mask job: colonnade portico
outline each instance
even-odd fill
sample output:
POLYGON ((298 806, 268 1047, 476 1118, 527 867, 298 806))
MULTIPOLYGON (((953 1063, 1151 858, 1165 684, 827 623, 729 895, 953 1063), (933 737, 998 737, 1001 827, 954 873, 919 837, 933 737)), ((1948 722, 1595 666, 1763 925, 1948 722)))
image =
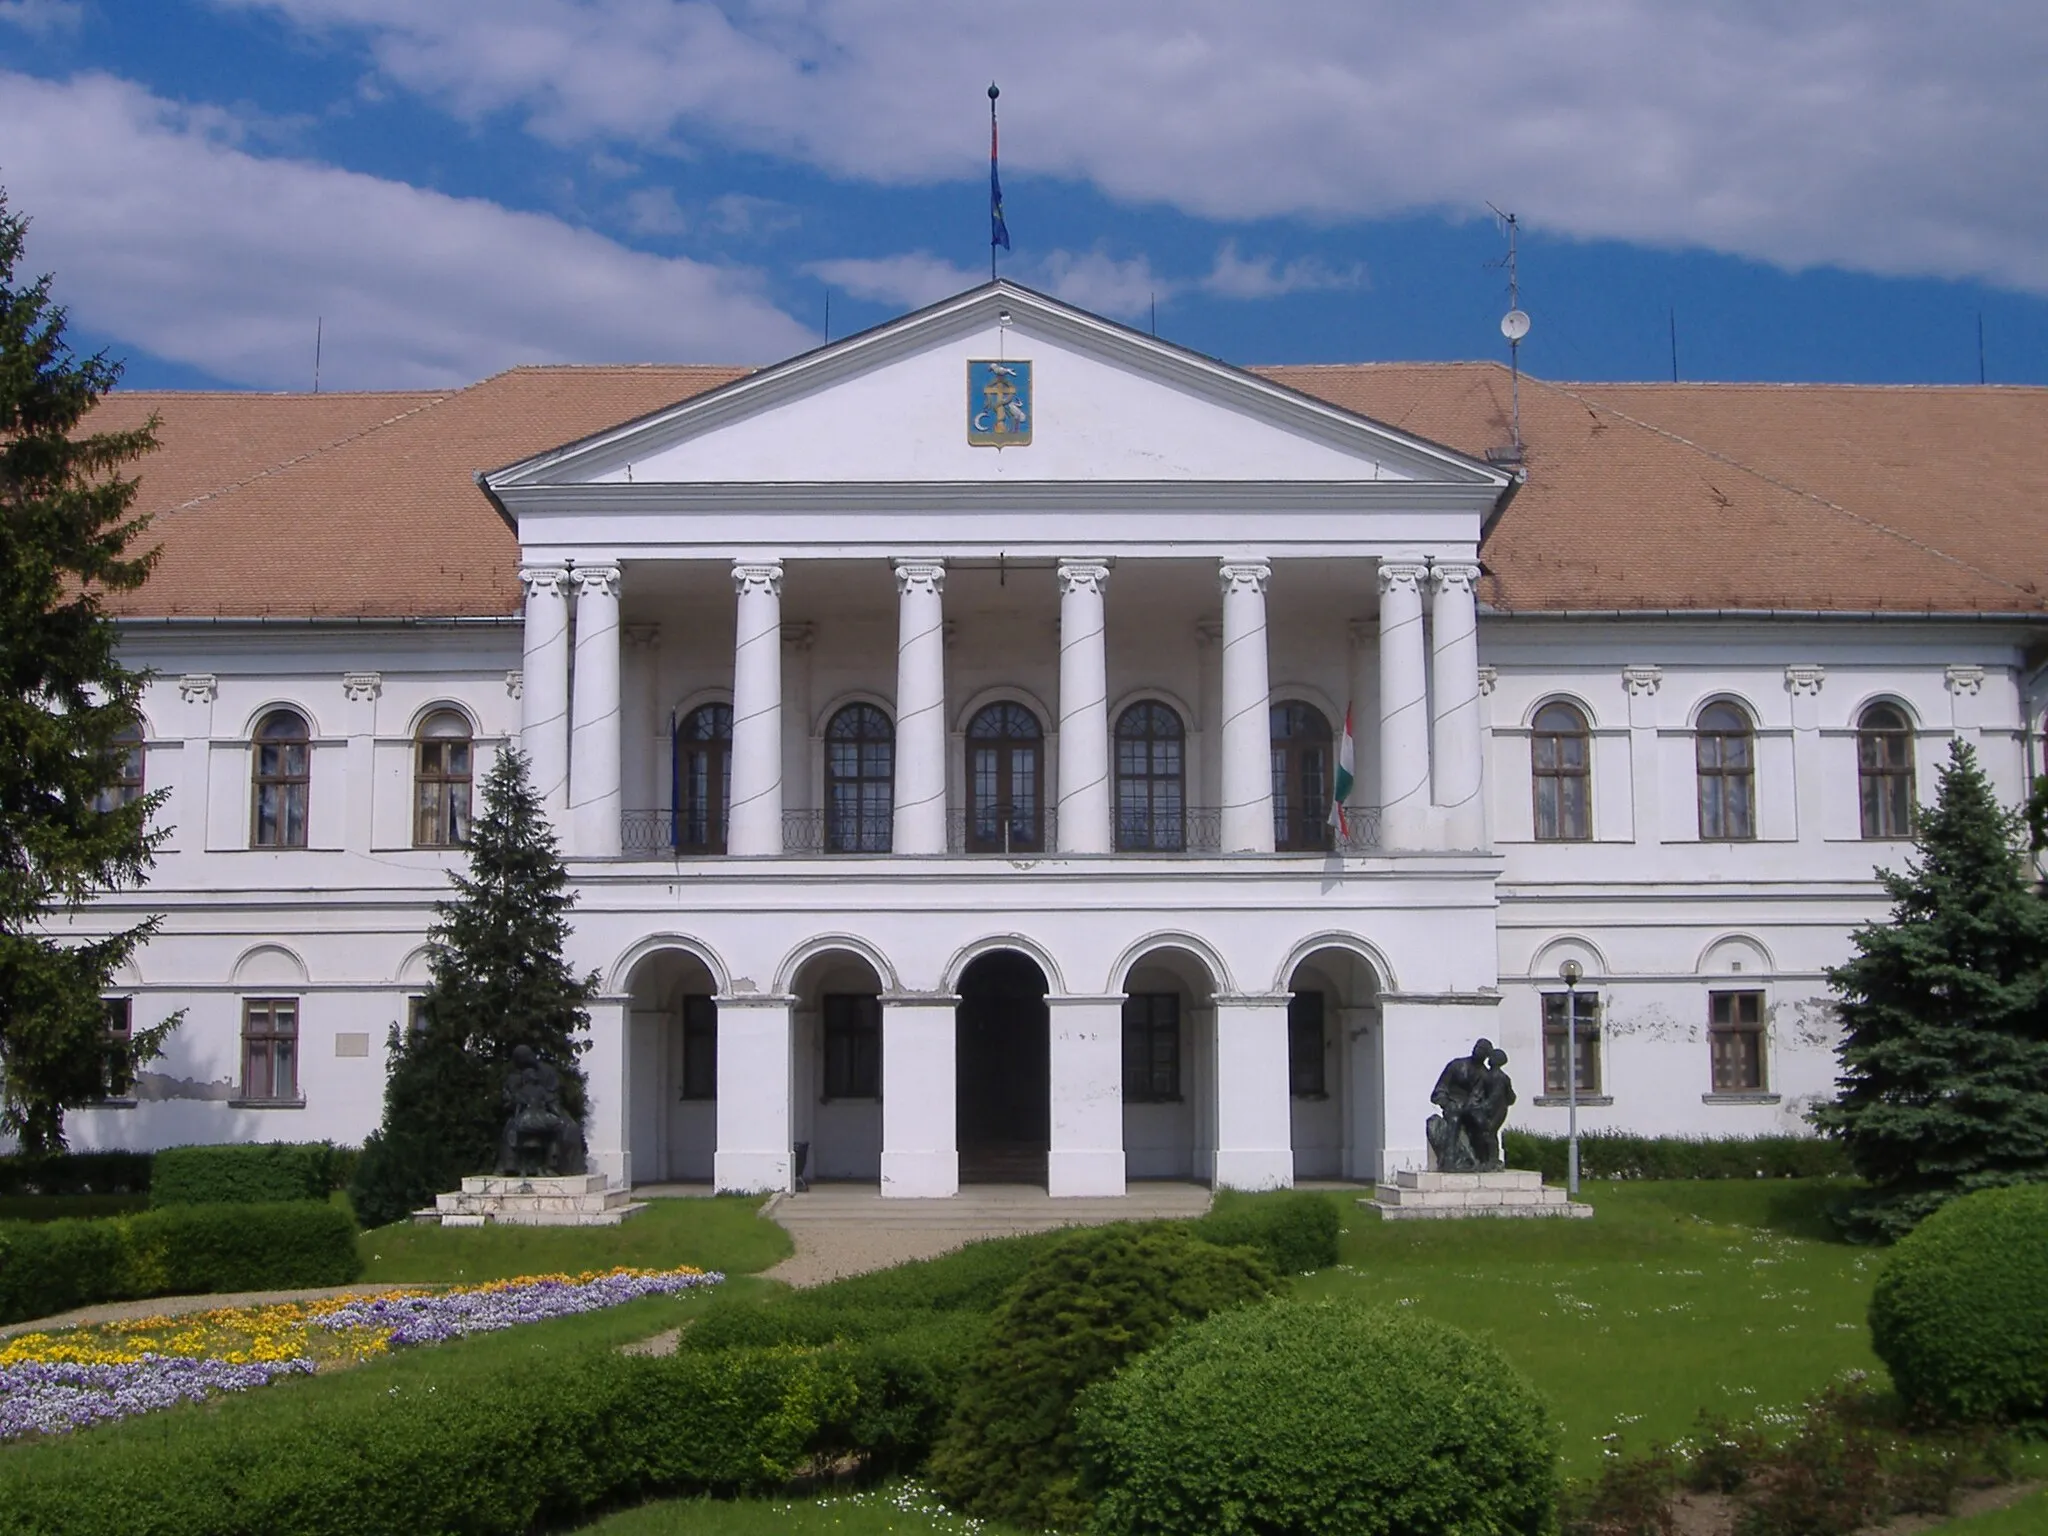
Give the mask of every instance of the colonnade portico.
MULTIPOLYGON (((1377 565, 1381 841, 1387 851, 1478 848, 1484 843, 1474 561, 1381 557, 1377 565)), ((542 802, 563 828, 573 857, 618 857, 622 799, 620 567, 595 561, 522 568, 526 598, 521 737, 542 802), (575 592, 573 662, 570 642, 570 588, 575 592)), ((1105 614, 1113 568, 1103 556, 1059 558, 1058 853, 1104 855, 1115 847, 1105 614)), ((893 561, 898 596, 893 853, 932 856, 947 852, 947 731, 944 631, 945 558, 925 555, 893 561)), ((736 603, 732 683, 731 783, 726 848, 730 856, 769 856, 783 853, 782 564, 747 558, 731 564, 736 603)), ((1267 601, 1274 565, 1260 557, 1227 557, 1217 563, 1221 600, 1221 852, 1260 855, 1274 851, 1267 601)))

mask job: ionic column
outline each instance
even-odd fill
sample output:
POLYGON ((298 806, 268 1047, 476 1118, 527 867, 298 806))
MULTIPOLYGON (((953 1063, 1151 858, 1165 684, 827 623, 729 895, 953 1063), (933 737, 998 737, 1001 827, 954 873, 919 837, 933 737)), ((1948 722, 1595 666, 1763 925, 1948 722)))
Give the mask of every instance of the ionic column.
POLYGON ((717 1191, 751 1193, 789 1190, 792 1182, 792 998, 785 995, 745 993, 724 995, 716 999, 716 1140, 714 1180, 717 1191))
POLYGON ((569 680, 567 570, 559 565, 522 568, 520 576, 525 592, 521 701, 522 705, 522 747, 529 761, 532 783, 546 813, 559 832, 566 832, 569 770, 569 680))
POLYGON ((780 593, 783 567, 775 562, 734 562, 733 577, 737 600, 730 801, 727 845, 730 855, 776 855, 782 852, 782 710, 780 593))
POLYGON ((948 993, 885 995, 882 999, 882 1140, 880 1192, 885 1198, 922 1198, 951 1196, 958 1193, 956 1036, 958 996, 948 993))
POLYGON ((1127 1192, 1123 1128, 1122 1069, 1122 995, 1106 996, 1050 996, 1050 1133, 1047 1189, 1051 1197, 1121 1197, 1127 1192))
POLYGON ((1062 853, 1105 854, 1113 849, 1110 789, 1104 598, 1109 566, 1098 557, 1060 560, 1058 578, 1061 592, 1058 761, 1059 775, 1058 847, 1062 853))
POLYGON ((1293 1177, 1287 1019, 1290 994, 1215 997, 1216 1162, 1213 1182, 1217 1187, 1256 1190, 1292 1187, 1293 1177))
POLYGON ((620 853, 621 791, 619 568, 614 565, 594 565, 576 568, 577 601, 574 655, 575 679, 570 750, 570 814, 572 852, 585 857, 615 857, 620 853))
POLYGON ((1223 561, 1219 571, 1223 594, 1221 831, 1223 852, 1271 853, 1274 848, 1271 772, 1270 692, 1265 595, 1271 567, 1265 560, 1223 561))
POLYGON ((1442 561, 1432 567, 1432 674, 1434 803, 1443 813, 1444 845, 1456 849, 1475 849, 1484 844, 1480 716, 1475 586, 1480 568, 1472 561, 1442 561))
POLYGON ((1380 638, 1380 790, 1382 801, 1382 844, 1389 848, 1413 849, 1424 845, 1430 795, 1429 733, 1421 589, 1426 567, 1420 562, 1382 560, 1378 566, 1380 638))
POLYGON ((899 629, 896 709, 895 773, 892 851, 898 854, 943 854, 946 850, 946 742, 943 591, 945 568, 942 560, 897 560, 894 565, 899 595, 899 629))

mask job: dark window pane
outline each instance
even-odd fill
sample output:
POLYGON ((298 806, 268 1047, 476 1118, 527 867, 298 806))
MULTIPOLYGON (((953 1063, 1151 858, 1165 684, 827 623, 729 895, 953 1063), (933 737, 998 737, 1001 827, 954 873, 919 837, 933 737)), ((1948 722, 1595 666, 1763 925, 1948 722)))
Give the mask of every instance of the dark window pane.
POLYGON ((717 1025, 715 1000, 708 996, 687 996, 683 1002, 683 1063, 681 1097, 685 1100, 711 1100, 716 1098, 717 1025))
POLYGON ((1318 991, 1292 995, 1288 1009, 1289 1058, 1291 1091, 1296 1097, 1323 1097, 1326 1093, 1326 1074, 1325 996, 1318 991))
POLYGON ((876 1098, 880 1096, 881 1076, 880 998, 872 994, 828 994, 823 998, 824 1094, 826 1098, 876 1098))
MULTIPOLYGON (((1547 993, 1543 995, 1544 1062, 1544 1095, 1563 1097, 1570 1093, 1566 1067, 1571 1031, 1568 1010, 1573 993, 1547 993)), ((1599 1000, 1595 993, 1576 993, 1577 1091, 1582 1096, 1592 1096, 1600 1093, 1599 1033, 1599 1000)))
POLYGON ((1123 1004, 1124 1097, 1129 1102, 1168 1102, 1180 1098, 1180 999, 1176 993, 1130 995, 1123 1004))

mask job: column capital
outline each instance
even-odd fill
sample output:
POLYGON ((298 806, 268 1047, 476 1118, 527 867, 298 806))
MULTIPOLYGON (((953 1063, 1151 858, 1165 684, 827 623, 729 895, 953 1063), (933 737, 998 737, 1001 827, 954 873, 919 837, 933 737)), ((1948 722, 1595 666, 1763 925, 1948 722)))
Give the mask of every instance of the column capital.
POLYGON ((1482 696, 1491 696, 1496 690, 1499 676, 1497 668, 1491 665, 1481 665, 1477 670, 1477 680, 1479 692, 1482 696))
POLYGON ((177 686, 182 701, 188 704, 197 703, 211 704, 216 699, 218 691, 217 675, 210 673, 189 673, 178 677, 177 686))
POLYGON ((660 640, 660 625, 655 623, 633 623, 622 626, 623 638, 628 646, 637 650, 651 650, 657 648, 660 640))
POLYGON ((1062 595, 1084 592, 1100 596, 1111 572, 1106 560, 1101 557, 1063 557, 1057 563, 1057 576, 1062 595))
POLYGON ((523 566, 519 572, 519 577, 528 600, 536 597, 564 597, 568 576, 567 568, 558 565, 548 566, 523 566))
POLYGON ((760 562, 734 561, 732 568, 732 578, 736 594, 763 593, 780 598, 784 568, 779 562, 760 562))
POLYGON ((1429 568, 1419 559, 1383 559, 1377 563, 1377 578, 1379 591, 1383 594, 1399 589, 1419 591, 1429 568))
POLYGON ((1225 559, 1219 563, 1219 584, 1224 594, 1255 592, 1261 595, 1265 593, 1271 574, 1271 566, 1268 560, 1253 558, 1236 560, 1225 559))
POLYGON ((1437 561, 1430 569, 1431 586, 1436 592, 1459 591, 1470 593, 1474 588, 1480 574, 1480 567, 1476 561, 1437 561))
POLYGON ((943 594, 946 567, 943 559, 927 558, 912 559, 900 558, 893 562, 899 596, 907 596, 914 592, 936 596, 943 594))
POLYGON ((593 564, 575 567, 572 575, 580 597, 587 596, 617 598, 621 574, 617 564, 593 564))

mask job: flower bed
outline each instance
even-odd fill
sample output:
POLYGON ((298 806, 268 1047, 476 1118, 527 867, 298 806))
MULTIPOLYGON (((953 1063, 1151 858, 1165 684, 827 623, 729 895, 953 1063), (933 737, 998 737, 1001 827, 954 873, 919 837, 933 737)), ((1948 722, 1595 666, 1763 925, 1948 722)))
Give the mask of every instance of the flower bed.
POLYGON ((399 1292, 218 1310, 20 1335, 0 1343, 0 1442, 32 1434, 55 1434, 267 1383, 279 1377, 354 1364, 389 1351, 604 1309, 653 1295, 674 1294, 722 1282, 722 1275, 688 1268, 669 1271, 621 1270, 598 1274, 523 1277, 469 1289, 423 1294, 399 1292))

